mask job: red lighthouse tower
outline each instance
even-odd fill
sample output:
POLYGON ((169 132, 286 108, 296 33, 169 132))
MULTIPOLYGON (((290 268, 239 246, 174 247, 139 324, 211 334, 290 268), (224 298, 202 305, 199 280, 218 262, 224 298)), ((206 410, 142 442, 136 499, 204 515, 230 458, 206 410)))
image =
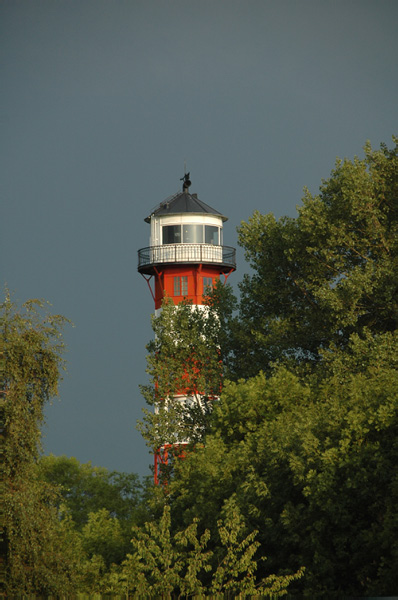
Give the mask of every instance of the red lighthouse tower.
MULTIPOLYGON (((189 191, 191 184, 189 173, 184 175, 182 190, 161 202, 145 220, 151 227, 150 246, 138 251, 138 270, 146 280, 154 300, 156 314, 160 310, 164 296, 168 296, 177 304, 184 299, 189 300, 195 305, 201 305, 207 289, 212 286, 222 276, 226 279, 236 268, 236 253, 234 248, 223 245, 223 223, 228 219, 189 191)), ((160 463, 167 461, 167 450, 171 446, 166 442, 155 454, 155 482, 157 482, 160 463)))

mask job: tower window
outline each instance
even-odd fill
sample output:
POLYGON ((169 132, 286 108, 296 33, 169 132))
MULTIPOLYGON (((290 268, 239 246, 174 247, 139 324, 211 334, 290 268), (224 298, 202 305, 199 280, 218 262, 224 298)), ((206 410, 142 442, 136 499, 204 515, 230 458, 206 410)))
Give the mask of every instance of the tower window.
POLYGON ((213 286, 213 279, 210 277, 203 277, 203 292, 205 293, 212 290, 213 286))
POLYGON ((175 276, 174 279, 174 296, 187 296, 188 294, 188 277, 186 276, 175 276))

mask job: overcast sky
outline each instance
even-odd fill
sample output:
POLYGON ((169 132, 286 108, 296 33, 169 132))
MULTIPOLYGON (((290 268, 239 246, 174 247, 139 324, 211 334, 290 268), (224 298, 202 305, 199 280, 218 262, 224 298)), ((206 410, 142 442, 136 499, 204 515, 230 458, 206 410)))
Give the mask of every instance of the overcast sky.
MULTIPOLYGON (((333 168, 336 157, 363 156, 362 147, 368 138, 376 148, 383 141, 390 145, 392 134, 397 134, 398 78, 398 2, 394 0, 245 0, 0 0, 1 93, 0 97, 1 153, 1 279, 20 301, 37 297, 51 301, 54 312, 66 315, 76 327, 66 329, 68 371, 61 389, 61 399, 48 408, 44 439, 45 451, 77 457, 81 461, 118 470, 148 474, 151 459, 135 424, 144 405, 138 386, 145 381, 145 346, 151 337, 150 316, 154 305, 145 281, 137 272, 137 250, 149 244, 149 226, 143 221, 155 205, 179 189, 185 161, 192 177, 191 192, 229 218, 224 227, 224 244, 237 246, 236 227, 256 210, 294 217, 305 185, 314 193, 333 168)), ((229 279, 236 284, 247 269, 240 249, 237 272, 229 279)))

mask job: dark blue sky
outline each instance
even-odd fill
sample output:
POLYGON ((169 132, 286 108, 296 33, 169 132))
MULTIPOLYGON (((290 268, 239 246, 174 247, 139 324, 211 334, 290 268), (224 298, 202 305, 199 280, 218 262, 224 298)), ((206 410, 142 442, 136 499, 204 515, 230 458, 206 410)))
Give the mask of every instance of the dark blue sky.
MULTIPOLYGON (((143 220, 156 204, 179 189, 185 161, 193 183, 191 191, 229 218, 224 230, 224 244, 236 245, 236 227, 256 210, 294 216, 305 185, 315 194, 323 178, 328 177, 337 157, 362 156, 362 147, 368 138, 375 147, 397 133, 398 2, 382 0, 306 1, 162 0, 1 0, 0 5, 1 94, 0 99, 1 149, 1 278, 20 301, 38 296, 52 302, 53 310, 70 318, 76 326, 66 330, 68 370, 58 400, 48 410, 44 441, 46 452, 76 456, 79 460, 119 470, 147 473, 150 458, 135 425, 144 404, 137 386, 145 381, 145 345, 151 336, 150 317, 153 306, 147 286, 136 270, 138 248, 149 245, 149 227, 143 220)), ((234 282, 238 282, 247 268, 240 250, 234 282)))

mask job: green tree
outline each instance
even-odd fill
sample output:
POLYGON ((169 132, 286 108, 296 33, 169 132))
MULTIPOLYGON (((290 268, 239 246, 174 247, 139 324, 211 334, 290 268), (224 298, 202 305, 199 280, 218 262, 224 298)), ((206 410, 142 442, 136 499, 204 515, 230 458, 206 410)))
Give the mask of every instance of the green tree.
POLYGON ((39 462, 40 477, 48 483, 56 486, 58 491, 57 505, 60 510, 62 518, 67 518, 79 538, 82 552, 82 570, 81 575, 84 582, 86 592, 90 593, 95 587, 95 581, 114 563, 120 563, 130 549, 131 529, 133 525, 143 524, 150 515, 146 501, 149 491, 134 473, 111 472, 102 467, 94 467, 89 463, 81 463, 73 457, 42 456, 39 462))
POLYGON ((165 298, 160 315, 154 317, 152 322, 155 338, 148 344, 147 371, 150 377, 150 383, 140 388, 148 404, 153 409, 144 411, 144 419, 139 425, 141 432, 154 452, 164 444, 176 444, 188 441, 192 446, 201 442, 206 430, 209 412, 215 399, 219 396, 221 389, 223 366, 220 345, 220 336, 221 322, 217 312, 211 304, 199 307, 189 302, 182 302, 175 307, 171 299, 165 298), (184 402, 179 398, 184 396, 184 402))
POLYGON ((102 556, 104 563, 108 569, 112 563, 119 563, 124 559, 127 552, 126 543, 119 520, 115 517, 111 517, 109 512, 105 509, 101 509, 96 512, 89 514, 88 522, 84 526, 82 532, 82 545, 89 559, 95 556, 102 556))
POLYGON ((19 310, 7 296, 1 307, 1 325, 0 334, 3 356, 4 423, 5 427, 3 450, 3 491, 4 521, 8 545, 7 550, 7 593, 16 595, 65 592, 71 589, 75 562, 73 555, 64 550, 65 531, 60 524, 55 504, 56 493, 53 487, 41 481, 38 476, 37 464, 40 448, 40 427, 43 422, 43 406, 53 397, 57 395, 61 371, 63 367, 62 353, 63 347, 61 332, 65 319, 57 315, 43 314, 44 304, 38 301, 28 301, 19 310))
POLYGON ((133 523, 141 522, 146 518, 146 512, 144 506, 144 487, 137 474, 111 471, 105 468, 92 466, 91 462, 83 463, 72 457, 50 455, 41 457, 39 463, 41 477, 47 482, 57 486, 60 494, 60 499, 67 507, 75 524, 80 529, 89 521, 89 514, 104 509, 108 511, 111 517, 117 518, 124 529, 130 529, 133 523))
POLYGON ((207 437, 205 446, 178 464, 169 492, 173 500, 172 508, 176 521, 187 522, 194 515, 207 527, 212 529, 225 502, 232 497, 245 519, 249 530, 258 530, 258 557, 268 556, 268 561, 259 563, 259 576, 264 577, 273 573, 295 572, 301 565, 306 568, 305 578, 296 586, 296 592, 309 597, 378 594, 394 594, 398 584, 395 565, 398 557, 397 466, 398 456, 398 332, 376 335, 352 336, 347 348, 324 352, 323 362, 313 374, 299 375, 282 366, 276 366, 267 378, 262 372, 254 378, 225 386, 221 399, 212 413, 212 432, 207 437))
POLYGON ((398 138, 394 137, 395 146, 390 150, 382 143, 380 150, 372 150, 370 144, 366 143, 364 159, 338 160, 330 178, 322 182, 319 195, 313 196, 306 190, 297 219, 283 217, 277 221, 272 214, 264 215, 257 212, 239 227, 239 241, 253 270, 252 275, 245 275, 240 286, 241 292, 240 313, 231 331, 234 337, 234 377, 247 377, 255 374, 275 360, 288 357, 308 361, 319 359, 320 349, 328 347, 331 342, 346 348, 351 334, 367 327, 374 333, 396 330, 398 320, 398 138))
POLYGON ((159 522, 147 523, 143 529, 137 527, 133 529, 133 553, 128 556, 119 571, 106 576, 100 584, 101 589, 105 592, 132 594, 142 597, 156 598, 217 596, 230 597, 254 595, 276 598, 285 595, 291 582, 301 577, 301 570, 292 576, 272 576, 263 581, 256 580, 257 561, 254 557, 259 544, 255 541, 256 531, 247 535, 244 522, 237 507, 230 503, 226 507, 224 518, 218 520, 217 527, 220 544, 217 556, 206 548, 211 535, 209 529, 200 534, 198 518, 180 532, 173 533, 171 522, 170 508, 165 506, 159 522))

